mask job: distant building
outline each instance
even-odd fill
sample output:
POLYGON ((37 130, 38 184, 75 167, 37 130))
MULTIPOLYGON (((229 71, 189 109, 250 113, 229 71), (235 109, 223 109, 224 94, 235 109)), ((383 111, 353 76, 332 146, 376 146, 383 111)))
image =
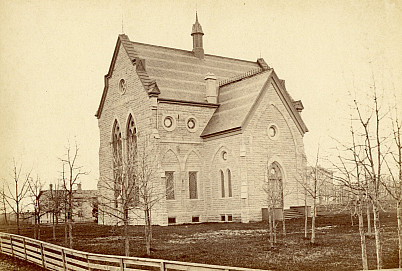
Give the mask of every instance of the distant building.
MULTIPOLYGON (((72 216, 74 222, 93 222, 97 220, 97 201, 98 199, 97 190, 82 190, 81 184, 77 184, 77 189, 73 191, 73 218, 72 216)), ((51 212, 53 204, 52 198, 59 196, 59 197, 64 198, 66 191, 64 190, 54 190, 52 184, 49 185, 49 190, 45 190, 41 198, 42 210, 44 214, 41 218, 41 223, 53 223, 53 213, 51 212)), ((60 211, 58 214, 58 221, 60 222, 64 221, 65 217, 64 207, 62 198, 60 199, 60 211)))
MULTIPOLYGON (((103 195, 108 194, 112 197, 114 192, 105 188, 104 181, 113 178, 113 153, 117 152, 124 157, 129 149, 146 137, 151 137, 158 165, 155 171, 159 173, 161 191, 166 189, 166 195, 152 211, 152 221, 156 224, 226 221, 262 221, 262 210, 267 207, 267 195, 264 191, 264 183, 274 176, 276 181, 283 182, 286 196, 283 203, 285 208, 292 206, 304 206, 304 193, 299 179, 306 166, 303 137, 308 130, 301 117, 303 106, 302 102, 291 97, 285 86, 285 81, 280 79, 274 70, 261 57, 255 61, 249 61, 206 54, 203 47, 203 31, 197 17, 192 29, 193 50, 189 51, 140 43, 132 41, 124 34, 119 35, 109 70, 105 78, 105 84, 97 115, 100 135, 99 164, 100 168, 99 193, 103 195)), ((104 224, 113 224, 117 222, 112 215, 102 214, 104 224)))

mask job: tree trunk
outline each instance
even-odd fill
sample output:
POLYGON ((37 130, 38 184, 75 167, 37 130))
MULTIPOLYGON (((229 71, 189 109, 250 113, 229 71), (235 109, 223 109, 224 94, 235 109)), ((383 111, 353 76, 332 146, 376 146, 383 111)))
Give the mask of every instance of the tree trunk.
POLYGON ((5 225, 8 225, 7 214, 6 204, 4 192, 4 185, 3 188, 3 203, 4 217, 5 225))
POLYGON ((65 238, 65 244, 67 247, 68 243, 68 216, 66 208, 65 211, 65 216, 64 214, 65 218, 64 222, 65 238))
POLYGON ((304 214, 305 218, 304 225, 304 236, 306 240, 308 237, 308 213, 307 198, 307 194, 306 189, 305 187, 304 208, 304 214))
POLYGON ((370 235, 372 235, 371 219, 370 204, 368 203, 366 204, 367 208, 366 206, 367 220, 367 224, 368 232, 367 230, 368 235, 372 236, 370 235))
POLYGON ((367 252, 365 235, 364 228, 364 221, 362 208, 361 204, 363 203, 358 203, 360 204, 358 214, 359 226, 359 230, 361 242, 362 263, 362 266, 363 270, 368 270, 367 252))
POLYGON ((401 209, 401 201, 397 201, 397 213, 398 231, 399 249, 398 248, 399 256, 399 268, 402 268, 402 226, 401 209))
POLYGON ((16 213, 17 227, 17 233, 19 236, 20 232, 20 219, 19 214, 20 216, 19 209, 19 205, 18 202, 16 207, 17 211, 16 213))
POLYGON ((311 243, 314 244, 315 244, 315 228, 316 212, 316 198, 314 198, 313 201, 313 209, 312 222, 311 239, 311 243))
POLYGON ((284 207, 284 193, 283 189, 284 189, 283 181, 282 179, 280 185, 281 185, 280 189, 281 187, 281 203, 282 219, 282 232, 285 237, 286 235, 286 224, 284 212, 285 208, 284 207))
POLYGON ((377 269, 381 269, 382 267, 382 252, 381 235, 380 230, 381 232, 379 213, 379 211, 376 204, 378 203, 375 203, 372 205, 373 209, 374 221, 373 219, 374 225, 374 230, 376 247, 377 263, 377 269))
POLYGON ((273 208, 273 212, 272 216, 273 224, 272 222, 273 226, 273 239, 274 237, 273 241, 276 246, 277 242, 277 238, 276 229, 277 228, 275 216, 275 208, 273 208))
POLYGON ((307 198, 305 198, 304 215, 305 215, 304 232, 304 236, 306 240, 308 236, 308 213, 307 198))
POLYGON ((55 242, 56 238, 56 232, 55 219, 55 215, 56 214, 52 213, 52 233, 53 239, 55 242))
POLYGON ((129 235, 128 230, 128 218, 126 212, 124 214, 124 232, 125 248, 125 256, 127 256, 128 257, 130 253, 129 235))
POLYGON ((73 229, 72 220, 70 217, 68 220, 68 226, 69 242, 69 246, 72 250, 73 246, 73 229))
POLYGON ((283 215, 282 224, 282 232, 285 237, 286 235, 286 224, 284 214, 284 210, 282 210, 283 215))
POLYGON ((272 214, 270 209, 268 212, 269 229, 269 232, 270 248, 273 248, 274 246, 273 237, 273 233, 272 218, 272 214))
POLYGON ((40 216, 38 219, 37 229, 38 231, 37 237, 38 235, 38 240, 42 239, 41 238, 41 233, 40 220, 40 216))
POLYGON ((353 217, 354 214, 351 208, 350 212, 351 224, 352 228, 354 226, 354 222, 353 217))
POLYGON ((146 208, 145 211, 145 234, 146 248, 146 252, 147 256, 150 256, 151 254, 151 246, 152 232, 151 225, 150 210, 146 208))
POLYGON ((38 239, 37 234, 37 215, 35 210, 34 217, 34 239, 38 239))

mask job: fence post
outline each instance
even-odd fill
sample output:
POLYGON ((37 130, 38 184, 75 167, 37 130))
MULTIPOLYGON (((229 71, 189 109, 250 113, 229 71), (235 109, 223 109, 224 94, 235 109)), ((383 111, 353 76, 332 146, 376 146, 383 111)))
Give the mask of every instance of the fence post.
POLYGON ((14 255, 13 248, 12 237, 10 234, 10 241, 11 253, 13 257, 14 255))
POLYGON ((41 242, 40 244, 41 254, 42 264, 44 268, 46 267, 45 264, 45 257, 43 248, 43 244, 41 242))
POLYGON ((24 254, 25 260, 27 260, 27 256, 26 245, 26 241, 24 237, 23 240, 24 250, 24 254))
POLYGON ((160 268, 161 271, 165 271, 165 262, 163 261, 161 261, 160 265, 161 263, 160 268))
POLYGON ((1 232, 0 234, 0 251, 3 252, 2 245, 3 234, 1 232))
POLYGON ((120 258, 120 270, 123 271, 124 271, 124 263, 123 258, 120 258))
POLYGON ((87 263, 88 271, 91 271, 90 264, 90 262, 88 254, 86 254, 87 263))
POLYGON ((63 270, 67 270, 66 265, 66 261, 65 256, 64 249, 61 250, 62 254, 63 268, 63 270))

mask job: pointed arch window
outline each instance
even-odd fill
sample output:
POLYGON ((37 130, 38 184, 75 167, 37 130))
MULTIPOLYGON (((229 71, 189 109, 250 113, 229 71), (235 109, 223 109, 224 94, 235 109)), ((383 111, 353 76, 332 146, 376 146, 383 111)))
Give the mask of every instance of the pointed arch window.
POLYGON ((268 170, 268 182, 269 188, 271 192, 273 204, 276 207, 282 207, 284 203, 283 192, 283 179, 281 170, 278 164, 279 163, 273 162, 270 166, 268 170))
POLYGON ((113 128, 112 137, 113 135, 112 142, 113 160, 114 194, 115 206, 117 209, 118 205, 118 196, 119 198, 121 192, 122 172, 122 136, 120 127, 118 122, 115 120, 113 128))
POLYGON ((224 173, 221 169, 220 171, 221 179, 221 197, 224 198, 225 196, 225 178, 224 173))
POLYGON ((133 161, 135 157, 137 149, 137 130, 134 119, 130 113, 127 124, 127 147, 128 159, 129 157, 130 161, 133 161))
POLYGON ((227 169, 227 173, 228 185, 228 197, 232 197, 232 184, 231 177, 231 173, 230 169, 227 169))
POLYGON ((130 113, 127 123, 127 154, 128 161, 127 166, 127 176, 129 176, 129 181, 128 179, 127 187, 130 197, 130 205, 138 206, 139 200, 139 185, 137 181, 136 172, 136 168, 137 146, 137 130, 133 116, 130 113))

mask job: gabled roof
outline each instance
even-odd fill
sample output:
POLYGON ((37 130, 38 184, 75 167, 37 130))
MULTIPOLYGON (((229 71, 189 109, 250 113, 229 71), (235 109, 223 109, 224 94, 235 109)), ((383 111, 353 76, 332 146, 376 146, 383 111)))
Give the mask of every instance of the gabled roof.
POLYGON ((294 105, 295 103, 285 88, 283 83, 277 76, 273 69, 265 70, 259 70, 251 71, 241 76, 237 76, 231 80, 227 80, 220 82, 219 97, 219 107, 215 112, 203 131, 201 137, 208 137, 231 131, 238 131, 244 129, 251 114, 263 93, 266 89, 266 85, 270 82, 276 83, 279 94, 300 132, 303 134, 308 131, 306 126, 301 118, 300 114, 296 109, 294 105))
POLYGON ((287 107, 302 133, 309 131, 295 108, 295 103, 286 90, 284 84, 262 58, 254 62, 206 54, 203 59, 197 58, 192 51, 183 50, 134 42, 130 41, 126 35, 119 35, 109 71, 105 78, 105 86, 99 108, 96 115, 99 119, 107 92, 108 80, 111 75, 120 45, 124 48, 132 63, 136 68, 137 74, 149 96, 157 96, 159 100, 184 101, 188 103, 201 104, 206 104, 206 89, 204 77, 208 73, 213 73, 219 83, 219 106, 200 136, 205 137, 240 128, 244 125, 253 107, 269 79, 276 82, 287 107))
POLYGON ((256 100, 264 85, 268 79, 273 69, 267 71, 263 71, 251 77, 222 86, 219 90, 219 103, 220 105, 211 118, 200 136, 202 137, 215 134, 232 129, 242 128, 241 127, 256 100))
POLYGON ((117 41, 111 63, 108 72, 105 76, 104 80, 105 84, 100 104, 97 111, 95 115, 98 119, 100 117, 106 97, 108 90, 108 85, 109 87, 108 81, 112 74, 119 49, 121 44, 125 50, 132 64, 136 66, 137 75, 138 75, 143 85, 145 90, 147 91, 148 95, 159 95, 160 93, 159 89, 155 81, 150 78, 147 73, 145 69, 145 61, 139 57, 139 54, 135 50, 127 35, 120 34, 117 41))
POLYGON ((212 73, 216 76, 218 81, 231 78, 237 75, 241 75, 251 70, 260 68, 259 64, 255 62, 235 59, 205 54, 204 59, 195 58, 193 51, 189 51, 146 44, 136 42, 132 42, 134 49, 145 61, 146 71, 150 78, 155 79, 161 92, 158 98, 198 102, 206 102, 205 91, 205 82, 204 78, 207 73, 212 73))

